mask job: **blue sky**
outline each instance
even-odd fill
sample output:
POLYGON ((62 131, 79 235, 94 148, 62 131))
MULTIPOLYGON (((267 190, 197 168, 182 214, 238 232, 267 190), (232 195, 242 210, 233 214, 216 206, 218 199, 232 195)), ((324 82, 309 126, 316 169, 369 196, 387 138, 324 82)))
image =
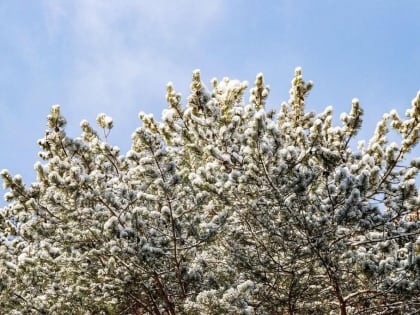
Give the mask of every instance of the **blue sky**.
MULTIPOLYGON (((131 134, 139 124, 138 112, 154 113, 157 118, 165 107, 165 85, 171 80, 178 91, 186 95, 192 71, 199 68, 206 83, 213 77, 221 78, 225 76, 253 82, 256 74, 262 71, 272 91, 268 104, 274 108, 287 99, 294 68, 301 65, 306 79, 315 81, 306 109, 320 111, 328 105, 333 105, 337 118, 341 112, 349 110, 352 98, 358 97, 365 112, 365 124, 361 137, 369 138, 377 121, 384 113, 394 108, 403 114, 420 88, 420 2, 416 0, 393 1, 389 0, 315 1, 280 0, 276 1, 250 0, 173 1, 85 0, 60 1, 56 0, 30 1, 1 1, 0 6, 0 143, 0 169, 7 168, 14 174, 21 173, 28 184, 35 179, 33 165, 38 159, 37 139, 43 137, 46 126, 46 117, 52 104, 60 104, 68 122, 67 131, 70 136, 79 136, 79 122, 84 118, 94 123, 97 113, 104 112, 113 117, 115 126, 109 139, 125 151, 129 148, 131 134)), ((412 154, 420 155, 419 149, 412 154)))

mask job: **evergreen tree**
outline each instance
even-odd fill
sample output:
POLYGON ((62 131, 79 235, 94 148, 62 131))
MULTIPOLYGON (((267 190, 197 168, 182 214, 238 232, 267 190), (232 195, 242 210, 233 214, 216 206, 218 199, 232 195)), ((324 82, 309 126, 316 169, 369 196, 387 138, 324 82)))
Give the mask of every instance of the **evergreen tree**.
POLYGON ((104 114, 98 115, 97 123, 103 137, 86 121, 81 122, 82 137, 72 139, 65 134, 65 120, 58 105, 53 106, 48 119, 48 132, 39 140, 41 161, 35 164, 37 181, 27 186, 19 175, 13 176, 6 170, 1 171, 8 204, 0 213, 0 310, 6 314, 408 314, 420 309, 420 195, 415 180, 420 168, 420 158, 409 159, 420 139, 420 91, 403 119, 394 111, 384 115, 368 143, 362 142, 354 149, 355 136, 362 126, 362 110, 357 99, 352 100, 350 113, 341 115, 341 126, 333 126, 331 106, 321 113, 307 112, 304 107, 313 83, 304 81, 299 67, 292 81, 289 101, 282 104, 278 112, 266 109, 266 101, 270 90, 260 73, 250 91, 249 104, 244 101, 247 83, 225 78, 220 82, 213 79, 211 92, 202 84, 199 70, 193 72, 191 91, 185 106, 171 84, 167 86, 167 107, 160 123, 151 116, 140 112, 142 126, 133 133, 131 150, 125 154, 106 140, 113 126, 112 118, 104 114), (387 142, 391 131, 400 135, 401 143, 387 142))

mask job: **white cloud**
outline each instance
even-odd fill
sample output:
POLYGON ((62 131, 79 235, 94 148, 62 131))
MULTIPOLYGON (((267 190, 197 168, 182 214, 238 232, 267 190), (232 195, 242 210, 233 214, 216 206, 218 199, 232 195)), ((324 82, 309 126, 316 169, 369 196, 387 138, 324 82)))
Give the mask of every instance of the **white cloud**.
POLYGON ((159 113, 164 105, 165 87, 167 81, 174 81, 176 86, 187 88, 192 70, 198 65, 190 66, 185 54, 193 54, 200 50, 200 45, 211 30, 213 25, 223 18, 225 3, 221 0, 201 2, 188 0, 172 1, 135 1, 121 0, 117 1, 79 0, 64 2, 45 0, 45 6, 47 30, 51 41, 60 41, 66 46, 62 49, 67 53, 65 62, 71 65, 65 74, 64 89, 67 93, 61 101, 64 112, 76 119, 87 118, 91 120, 98 112, 107 112, 115 118, 117 130, 119 121, 138 122, 134 114, 142 110, 159 113))

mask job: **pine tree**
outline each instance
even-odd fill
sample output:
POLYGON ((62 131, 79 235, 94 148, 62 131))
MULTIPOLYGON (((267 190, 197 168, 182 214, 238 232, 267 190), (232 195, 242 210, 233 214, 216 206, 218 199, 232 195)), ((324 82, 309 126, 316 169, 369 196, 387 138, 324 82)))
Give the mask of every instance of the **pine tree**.
POLYGON ((82 135, 78 138, 69 138, 65 132, 66 121, 58 105, 53 106, 48 119, 48 132, 39 140, 41 161, 34 164, 38 180, 27 187, 19 175, 13 176, 6 170, 1 171, 8 204, 0 213, 0 309, 7 314, 342 314, 408 314, 419 309, 420 301, 420 222, 418 216, 420 201, 416 180, 420 167, 420 158, 409 159, 419 141, 420 125, 420 91, 403 119, 394 111, 384 115, 369 143, 362 142, 355 148, 355 137, 362 125, 363 111, 357 99, 352 100, 350 113, 341 115, 341 126, 333 126, 331 106, 321 113, 307 112, 304 107, 313 84, 304 80, 299 67, 293 78, 289 101, 282 104, 278 112, 265 109, 270 87, 266 85, 262 74, 258 74, 247 103, 244 98, 248 83, 225 78, 220 82, 212 80, 212 92, 205 89, 198 70, 193 72, 190 94, 184 107, 180 94, 168 83, 166 98, 168 104, 159 123, 152 115, 140 113, 142 124, 133 134, 131 149, 125 154, 107 142, 113 126, 112 118, 104 114, 98 114, 96 131, 86 120, 81 122, 82 135), (390 132, 400 134, 402 143, 388 142, 390 132))

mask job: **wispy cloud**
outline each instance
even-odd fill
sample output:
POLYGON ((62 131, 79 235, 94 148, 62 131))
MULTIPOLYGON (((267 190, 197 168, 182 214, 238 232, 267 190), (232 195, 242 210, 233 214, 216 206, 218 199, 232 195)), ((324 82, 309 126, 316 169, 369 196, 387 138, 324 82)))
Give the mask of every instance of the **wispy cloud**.
MULTIPOLYGON (((45 1, 47 29, 51 40, 56 41, 65 35, 71 60, 65 83, 67 93, 62 102, 70 107, 66 111, 77 117, 81 110, 85 115, 92 116, 101 111, 107 111, 122 118, 126 110, 131 110, 140 103, 163 101, 166 80, 177 80, 185 86, 192 69, 185 69, 185 63, 179 62, 185 52, 195 50, 205 39, 201 36, 209 31, 214 23, 223 16, 223 1, 200 2, 184 0, 174 2, 162 1, 113 1, 81 0, 69 2, 49 1, 45 1)), ((142 104, 141 110, 154 110, 150 105, 142 104)))

